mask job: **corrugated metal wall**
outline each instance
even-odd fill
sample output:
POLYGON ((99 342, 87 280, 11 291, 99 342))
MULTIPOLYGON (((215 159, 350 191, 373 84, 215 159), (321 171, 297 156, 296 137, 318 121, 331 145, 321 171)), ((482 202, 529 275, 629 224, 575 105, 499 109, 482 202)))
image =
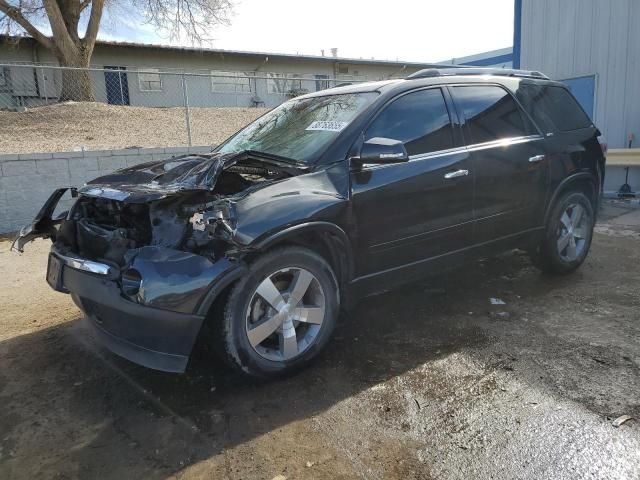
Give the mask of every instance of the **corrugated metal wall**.
POLYGON ((626 146, 628 134, 633 133, 636 139, 634 146, 640 145, 640 0, 522 0, 521 68, 541 71, 553 78, 559 80, 589 75, 596 75, 594 120, 606 137, 611 148, 622 148, 626 146))

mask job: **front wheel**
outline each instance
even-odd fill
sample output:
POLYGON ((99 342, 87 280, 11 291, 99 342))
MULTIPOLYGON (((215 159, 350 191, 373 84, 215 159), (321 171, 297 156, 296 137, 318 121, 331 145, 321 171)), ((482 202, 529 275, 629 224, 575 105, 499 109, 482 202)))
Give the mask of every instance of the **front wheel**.
POLYGON ((223 357, 232 366, 251 376, 266 378, 279 376, 297 370, 315 358, 328 341, 334 328, 339 310, 339 298, 336 278, 328 263, 316 253, 301 247, 285 247, 267 253, 250 265, 248 274, 233 287, 226 303, 218 337, 222 344, 218 346, 224 351, 223 357))
POLYGON ((552 210, 547 223, 544 239, 532 254, 532 259, 535 265, 545 272, 557 274, 566 274, 575 270, 584 262, 590 247, 593 233, 594 221, 593 205, 583 193, 577 192, 569 192, 558 200, 552 210))

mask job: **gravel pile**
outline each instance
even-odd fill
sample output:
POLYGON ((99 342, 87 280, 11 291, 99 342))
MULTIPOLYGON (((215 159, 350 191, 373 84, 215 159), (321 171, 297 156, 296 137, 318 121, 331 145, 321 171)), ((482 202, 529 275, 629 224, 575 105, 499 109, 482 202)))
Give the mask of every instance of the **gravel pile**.
MULTIPOLYGON (((135 147, 162 147, 188 145, 184 111, 182 107, 153 108, 149 107, 119 106, 88 102, 67 102, 49 106, 30 109, 24 112, 14 112, 0 111, 0 153, 19 153, 69 151, 83 146, 90 150, 135 147)), ((211 145, 219 143, 227 137, 265 112, 265 108, 213 108, 191 107, 190 112, 193 145, 211 145)))

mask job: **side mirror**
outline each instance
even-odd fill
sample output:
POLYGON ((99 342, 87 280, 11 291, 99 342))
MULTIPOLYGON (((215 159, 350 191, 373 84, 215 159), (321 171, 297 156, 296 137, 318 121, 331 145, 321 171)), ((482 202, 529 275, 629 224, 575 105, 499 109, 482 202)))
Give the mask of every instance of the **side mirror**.
POLYGON ((387 164, 404 162, 410 160, 403 142, 398 140, 380 137, 376 137, 366 140, 361 149, 360 156, 356 160, 361 164, 387 164))

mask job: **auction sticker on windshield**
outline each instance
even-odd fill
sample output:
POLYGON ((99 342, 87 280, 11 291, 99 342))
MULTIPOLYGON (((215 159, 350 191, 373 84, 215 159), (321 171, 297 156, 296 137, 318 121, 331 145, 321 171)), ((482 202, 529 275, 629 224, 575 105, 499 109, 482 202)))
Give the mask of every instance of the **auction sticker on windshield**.
POLYGON ((348 124, 348 122, 338 121, 314 121, 305 129, 308 131, 327 131, 338 132, 345 128, 348 124))

